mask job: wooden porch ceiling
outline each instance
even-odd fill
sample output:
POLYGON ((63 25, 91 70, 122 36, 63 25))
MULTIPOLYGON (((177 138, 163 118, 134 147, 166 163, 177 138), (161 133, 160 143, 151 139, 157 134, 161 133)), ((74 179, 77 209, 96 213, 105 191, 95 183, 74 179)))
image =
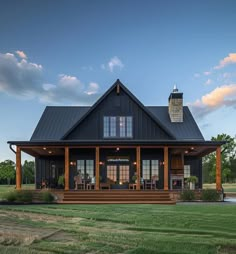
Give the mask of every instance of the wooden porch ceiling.
POLYGON ((34 157, 43 156, 64 156, 65 152, 64 153, 64 148, 48 147, 44 146, 46 147, 32 147, 28 148, 26 147, 22 148, 22 151, 34 157))
MULTIPOLYGON (((206 155, 215 151, 217 147, 213 146, 169 146, 169 148, 171 152, 171 154, 184 154, 184 156, 204 157, 206 155)), ((65 147, 61 146, 34 146, 26 147, 28 146, 24 146, 20 149, 24 152, 34 157, 43 156, 64 156, 65 152, 65 147)), ((141 146, 141 149, 162 149, 165 147, 155 146, 141 146)), ((91 148, 95 149, 96 146, 82 146, 80 147, 69 147, 72 149, 82 149, 91 148)), ((129 146, 125 147, 123 146, 118 147, 121 149, 132 149, 137 148, 134 146, 129 146)), ((118 146, 102 146, 99 148, 104 149, 108 149, 115 148, 118 146)))

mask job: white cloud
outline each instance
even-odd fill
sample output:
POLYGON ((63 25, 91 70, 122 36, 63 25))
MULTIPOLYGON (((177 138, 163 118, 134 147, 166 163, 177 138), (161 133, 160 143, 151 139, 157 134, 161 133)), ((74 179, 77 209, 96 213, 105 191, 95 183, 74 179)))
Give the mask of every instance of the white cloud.
POLYGON ((23 59, 27 59, 27 55, 22 51, 18 50, 14 52, 19 56, 19 57, 23 59))
POLYGON ((227 65, 236 63, 236 53, 229 53, 229 55, 222 60, 220 62, 217 66, 214 67, 214 69, 221 69, 225 67, 227 65))
POLYGON ((64 87, 68 89, 79 89, 79 90, 83 88, 83 85, 77 77, 63 74, 60 74, 59 77, 59 83, 58 81, 59 86, 64 87))
POLYGON ((52 89, 55 89, 56 87, 54 84, 46 83, 42 85, 43 89, 46 91, 48 91, 52 89))
POLYGON ((0 54, 0 93, 4 93, 26 99, 38 98, 38 100, 44 103, 56 103, 60 104, 65 103, 67 104, 86 105, 93 103, 97 98, 99 94, 98 95, 99 86, 96 82, 92 82, 87 85, 83 84, 76 76, 74 76, 63 74, 59 75, 57 81, 53 84, 54 83, 45 82, 43 75, 43 69, 42 65, 35 63, 29 62, 25 59, 21 59, 17 58, 13 53, 0 54))
POLYGON ((31 95, 40 91, 41 91, 42 73, 42 66, 34 63, 28 62, 24 59, 20 60, 17 59, 14 54, 9 53, 3 54, 0 53, 0 90, 9 94, 13 94, 18 96, 31 95))
POLYGON ((218 87, 209 93, 205 95, 199 100, 199 99, 194 102, 195 103, 190 104, 191 109, 192 108, 193 112, 196 116, 197 117, 202 117, 216 110, 221 107, 225 106, 228 107, 232 107, 236 108, 236 84, 231 84, 229 85, 225 85, 218 87))
POLYGON ((210 85, 212 82, 211 78, 210 80, 209 78, 205 83, 205 85, 210 85))
POLYGON ((97 83, 93 82, 89 83, 89 85, 87 91, 84 93, 88 93, 86 94, 90 95, 98 93, 99 87, 99 85, 97 83))
POLYGON ((111 72, 113 72, 115 68, 116 69, 121 69, 119 70, 123 69, 124 65, 120 59, 116 56, 112 57, 108 63, 106 65, 104 64, 101 65, 101 68, 105 70, 106 69, 110 71, 111 72))
POLYGON ((211 74, 211 72, 209 71, 205 71, 204 74, 205 75, 207 76, 211 74))

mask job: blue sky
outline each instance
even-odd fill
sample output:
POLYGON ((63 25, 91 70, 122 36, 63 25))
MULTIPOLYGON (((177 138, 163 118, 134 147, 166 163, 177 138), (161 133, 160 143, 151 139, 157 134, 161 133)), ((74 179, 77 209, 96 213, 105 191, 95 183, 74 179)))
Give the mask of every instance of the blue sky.
POLYGON ((10 151, 6 142, 10 140, 29 140, 36 125, 46 105, 90 105, 100 96, 119 78, 144 105, 167 105, 168 97, 175 83, 184 96, 184 104, 189 106, 206 140, 220 133, 225 133, 235 136, 236 132, 236 15, 236 1, 232 0, 192 1, 155 0, 137 1, 78 0, 58 1, 50 0, 36 1, 26 0, 2 0, 0 6, 0 161, 10 158, 14 160, 14 154, 10 151))

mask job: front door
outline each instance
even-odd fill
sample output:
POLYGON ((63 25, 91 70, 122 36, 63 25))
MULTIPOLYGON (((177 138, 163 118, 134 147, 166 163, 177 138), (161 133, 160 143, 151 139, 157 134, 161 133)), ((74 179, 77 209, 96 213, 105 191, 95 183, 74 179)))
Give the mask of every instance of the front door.
POLYGON ((107 179, 109 179, 116 184, 120 184, 121 185, 127 183, 129 183, 130 171, 129 173, 130 169, 129 165, 117 165, 113 164, 115 165, 107 165, 107 179))

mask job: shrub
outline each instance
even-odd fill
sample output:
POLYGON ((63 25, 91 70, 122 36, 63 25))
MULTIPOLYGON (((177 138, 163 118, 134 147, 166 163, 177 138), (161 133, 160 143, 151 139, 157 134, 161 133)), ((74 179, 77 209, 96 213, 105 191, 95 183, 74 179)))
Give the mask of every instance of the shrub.
POLYGON ((206 201, 219 201, 220 199, 220 193, 213 189, 204 189, 206 190, 202 190, 201 196, 201 200, 206 201))
POLYGON ((5 193, 3 198, 8 201, 11 202, 12 202, 16 201, 17 197, 17 192, 16 191, 13 191, 5 193))
POLYGON ((41 198, 42 196, 42 200, 45 202, 50 203, 54 201, 54 197, 52 193, 47 191, 45 192, 43 192, 41 198))
POLYGON ((184 190, 181 194, 180 198, 182 199, 180 200, 187 201, 192 201, 196 199, 195 194, 195 192, 191 190, 184 190))
POLYGON ((58 179, 58 186, 62 188, 64 187, 65 180, 64 175, 60 175, 58 179))
POLYGON ((17 192, 17 196, 16 200, 22 202, 27 202, 25 203, 32 202, 33 196, 32 192, 28 191, 19 191, 17 192))

